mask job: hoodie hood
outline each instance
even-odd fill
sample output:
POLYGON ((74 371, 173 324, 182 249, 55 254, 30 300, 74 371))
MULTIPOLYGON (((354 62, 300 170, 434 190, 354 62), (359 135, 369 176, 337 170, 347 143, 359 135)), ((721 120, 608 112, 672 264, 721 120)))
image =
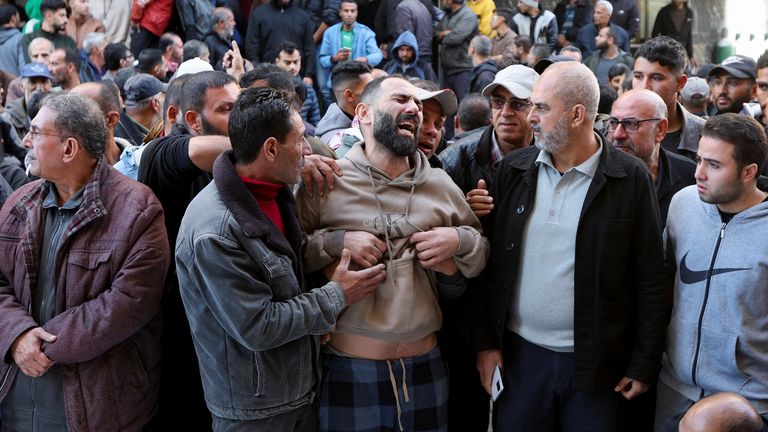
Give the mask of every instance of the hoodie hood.
POLYGON ((419 57, 419 50, 417 41, 415 35, 410 31, 402 32, 390 49, 391 58, 396 59, 400 62, 399 58, 396 53, 399 47, 407 45, 411 47, 414 51, 414 61, 411 63, 414 64, 418 61, 419 57))
POLYGON ((337 103, 332 103, 328 108, 327 112, 321 119, 316 126, 315 132, 316 136, 322 136, 329 132, 349 128, 352 122, 348 115, 343 112, 337 103))
POLYGON ((21 36, 21 32, 18 29, 14 28, 4 28, 0 29, 0 44, 4 44, 9 40, 16 36, 21 36))

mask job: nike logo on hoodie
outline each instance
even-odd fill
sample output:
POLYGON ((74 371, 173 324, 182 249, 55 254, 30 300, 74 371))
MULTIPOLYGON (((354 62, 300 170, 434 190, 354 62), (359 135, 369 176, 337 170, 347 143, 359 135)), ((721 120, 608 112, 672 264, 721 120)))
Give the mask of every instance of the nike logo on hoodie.
MULTIPOLYGON (((679 272, 680 276, 680 281, 686 284, 691 285, 706 280, 709 272, 708 270, 691 270, 686 264, 686 258, 688 254, 687 252, 683 257, 680 263, 680 268, 679 272)), ((751 270, 748 268, 713 268, 711 271, 711 276, 739 271, 751 270)))

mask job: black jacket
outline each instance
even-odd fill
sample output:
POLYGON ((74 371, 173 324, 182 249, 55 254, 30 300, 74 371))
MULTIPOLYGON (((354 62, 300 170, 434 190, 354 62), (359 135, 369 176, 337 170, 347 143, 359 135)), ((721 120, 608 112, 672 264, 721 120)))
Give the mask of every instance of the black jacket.
POLYGON ((661 217, 661 222, 662 230, 666 225, 667 215, 672 196, 687 186, 695 184, 695 176, 696 164, 686 157, 660 149, 659 156, 659 173, 661 177, 657 182, 656 187, 656 191, 661 217))
POLYGON ((489 190, 493 182, 492 155, 491 157, 492 136, 494 129, 492 125, 486 128, 478 141, 458 145, 454 144, 438 155, 443 164, 443 168, 465 195, 470 191, 476 188, 479 179, 484 179, 489 190))
POLYGON ((316 56, 311 17, 303 9, 294 4, 284 7, 277 7, 273 1, 252 9, 250 16, 245 42, 245 58, 256 64, 262 62, 273 63, 279 54, 278 49, 279 44, 284 41, 290 41, 294 43, 301 49, 302 65, 301 76, 314 78, 316 73, 316 56))
POLYGON ((210 53, 210 62, 213 66, 215 70, 223 70, 222 61, 223 57, 230 48, 231 40, 223 40, 216 32, 212 31, 205 36, 204 41, 208 48, 210 53))
POLYGON ((569 0, 563 0, 556 5, 553 12, 555 14, 559 31, 564 34, 567 41, 575 42, 578 30, 583 26, 592 22, 593 6, 591 1, 583 0, 576 1, 576 13, 573 22, 573 26, 565 34, 563 31, 563 25, 565 22, 566 7, 569 0))
MULTIPOLYGON (((578 389, 612 389, 624 375, 650 384, 655 381, 659 370, 670 301, 663 284, 662 241, 657 203, 646 167, 640 160, 603 143, 603 150, 597 170, 587 193, 576 232, 574 283, 575 308, 574 315, 575 383, 578 389)), ((491 214, 483 220, 484 233, 491 242, 491 262, 474 288, 478 294, 474 310, 475 342, 477 350, 500 348, 521 256, 520 246, 526 222, 533 209, 538 167, 535 163, 539 150, 536 146, 511 152, 499 166, 491 192, 495 206, 491 214)))
POLYGON ((661 8, 658 13, 655 20, 652 32, 652 37, 662 36, 667 36, 678 41, 684 46, 689 57, 693 57, 692 39, 693 17, 693 13, 686 3, 684 7, 686 12, 685 19, 682 28, 677 29, 672 21, 670 13, 674 7, 670 4, 661 8))
POLYGON ((469 92, 476 93, 481 93, 484 88, 494 80, 496 74, 499 70, 494 60, 488 60, 473 67, 470 78, 470 88, 469 92))

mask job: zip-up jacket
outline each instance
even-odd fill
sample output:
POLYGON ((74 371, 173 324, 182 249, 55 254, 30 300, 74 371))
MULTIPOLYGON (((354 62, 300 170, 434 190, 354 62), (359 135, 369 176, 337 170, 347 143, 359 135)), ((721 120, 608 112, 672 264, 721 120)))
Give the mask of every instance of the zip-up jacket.
POLYGON ((761 233, 765 231, 768 218, 768 202, 762 202, 735 215, 727 224, 723 223, 716 205, 704 203, 699 197, 695 186, 690 186, 677 193, 671 201, 665 237, 665 246, 667 266, 674 283, 674 301, 660 380, 679 393, 694 401, 716 392, 737 392, 749 400, 761 414, 768 411, 768 352, 766 348, 766 329, 768 325, 768 256, 765 252, 766 243, 761 233))
MULTIPOLYGON (((54 317, 41 326, 44 330, 59 337, 53 343, 42 342, 41 351, 60 366, 68 427, 70 432, 133 431, 141 429, 150 419, 157 401, 160 372, 160 306, 164 277, 169 261, 169 250, 161 204, 148 188, 127 178, 102 160, 84 187, 81 205, 70 221, 56 254, 56 275, 54 317)), ((10 353, 11 344, 25 331, 39 326, 30 313, 30 304, 38 279, 44 220, 42 204, 49 191, 49 182, 41 180, 22 186, 10 197, 0 212, 0 352, 3 356, 0 365, 0 402, 6 397, 19 370, 10 353)))
MULTIPOLYGON (((599 138, 603 149, 598 167, 585 198, 576 233, 574 273, 574 343, 575 385, 581 389, 612 389, 624 375, 648 383, 655 382, 658 373, 668 313, 668 298, 663 283, 663 268, 661 234, 657 203, 646 167, 636 158, 605 144, 599 138)), ((532 212, 539 169, 535 162, 540 150, 534 146, 514 151, 505 157, 498 169, 490 192, 494 199, 494 210, 483 219, 483 226, 491 243, 491 261, 473 289, 478 293, 478 303, 475 307, 475 347, 478 351, 500 348, 508 316, 521 257, 526 252, 520 248, 525 225, 532 212)))
POLYGON ((534 18, 526 14, 518 13, 513 16, 512 21, 508 26, 519 35, 529 36, 534 43, 542 43, 547 45, 553 53, 557 45, 558 26, 557 19, 553 13, 540 7, 539 8, 540 13, 534 18))

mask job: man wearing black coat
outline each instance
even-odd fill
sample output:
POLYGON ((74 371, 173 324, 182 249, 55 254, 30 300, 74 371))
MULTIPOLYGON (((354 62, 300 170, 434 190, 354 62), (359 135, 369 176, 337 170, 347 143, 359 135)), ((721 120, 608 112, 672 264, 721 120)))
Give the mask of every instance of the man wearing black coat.
POLYGON ((271 64, 278 55, 280 42, 290 41, 299 46, 302 52, 303 68, 300 74, 306 83, 311 85, 316 72, 316 58, 312 24, 311 18, 305 10, 293 4, 293 0, 271 0, 270 2, 253 9, 250 16, 245 44, 245 57, 253 63, 267 62, 271 64))
POLYGON ((662 244, 658 208, 646 167, 639 160, 609 146, 593 131, 599 96, 597 80, 587 67, 572 61, 552 64, 536 82, 531 97, 532 107, 528 117, 534 131, 536 146, 518 150, 502 160, 491 189, 495 207, 483 222, 485 235, 491 240, 491 263, 473 289, 478 295, 475 311, 475 340, 482 383, 489 393, 495 366, 502 365, 504 388, 495 405, 495 430, 551 430, 557 418, 563 430, 613 431, 618 420, 619 398, 631 399, 643 393, 656 379, 659 370, 670 300, 663 286, 662 244))

